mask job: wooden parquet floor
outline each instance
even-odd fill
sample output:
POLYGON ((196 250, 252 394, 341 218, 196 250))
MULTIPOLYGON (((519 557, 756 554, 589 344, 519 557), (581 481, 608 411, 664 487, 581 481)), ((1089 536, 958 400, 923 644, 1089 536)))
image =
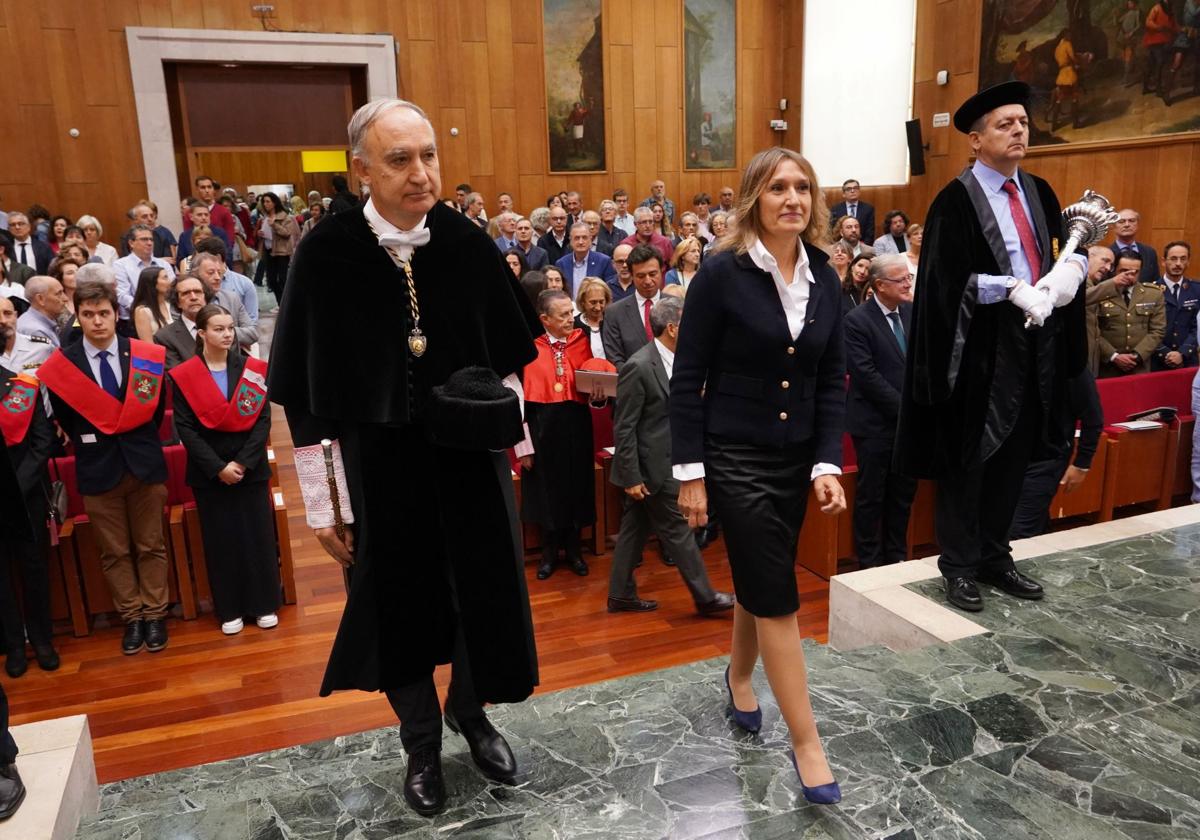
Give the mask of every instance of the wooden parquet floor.
MULTIPOLYGON (((0 673, 9 700, 12 725, 72 714, 89 715, 98 776, 104 782, 259 752, 394 724, 395 719, 383 695, 344 691, 326 699, 316 696, 344 600, 340 570, 323 552, 306 526, 291 460, 290 442, 282 411, 276 411, 272 437, 288 510, 300 603, 282 609, 278 628, 264 632, 251 624, 237 637, 224 637, 210 612, 193 621, 171 620, 169 648, 158 654, 121 655, 121 627, 97 627, 88 638, 55 637, 63 664, 56 673, 42 673, 33 661, 27 674, 15 681, 0 673)), ((640 594, 661 602, 656 613, 609 615, 605 609, 610 558, 588 556, 592 573, 583 579, 561 568, 548 582, 536 581, 532 563, 527 569, 541 673, 541 693, 723 655, 729 651, 730 618, 698 618, 678 572, 662 565, 653 547, 637 574, 640 594)), ((828 616, 828 583, 800 568, 801 634, 825 642, 828 616)), ((704 552, 713 585, 725 591, 733 588, 721 542, 704 552)), ((445 668, 438 672, 439 685, 445 687, 445 668)))

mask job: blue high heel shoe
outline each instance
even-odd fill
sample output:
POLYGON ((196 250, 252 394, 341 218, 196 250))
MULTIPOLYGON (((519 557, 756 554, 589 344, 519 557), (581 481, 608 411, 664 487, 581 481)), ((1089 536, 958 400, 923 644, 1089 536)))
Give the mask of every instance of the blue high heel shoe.
POLYGON ((794 751, 789 751, 790 756, 800 784, 802 792, 806 800, 811 803, 824 805, 835 804, 841 801, 842 797, 839 785, 837 781, 810 788, 805 785, 798 769, 798 765, 794 751))
POLYGON ((729 705, 735 723, 744 730, 756 735, 762 728, 762 715, 761 706, 750 712, 740 711, 735 705, 729 679, 729 666, 725 672, 725 681, 729 698, 729 705))

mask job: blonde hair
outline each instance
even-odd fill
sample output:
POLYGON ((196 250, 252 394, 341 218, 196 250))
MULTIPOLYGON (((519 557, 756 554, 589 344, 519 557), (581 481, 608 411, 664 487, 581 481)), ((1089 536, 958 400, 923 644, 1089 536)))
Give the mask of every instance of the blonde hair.
POLYGON ((766 232, 758 208, 758 202, 779 165, 787 159, 795 162, 809 181, 811 198, 810 219, 801 237, 804 242, 819 247, 824 247, 828 237, 829 211, 814 169, 809 161, 798 152, 782 147, 773 147, 760 152, 753 157, 744 171, 736 203, 732 213, 737 225, 731 225, 726 234, 718 239, 712 250, 732 250, 736 253, 747 253, 755 239, 761 239, 766 232))
MULTIPOLYGON (((670 268, 677 268, 680 264, 683 257, 693 246, 700 247, 698 239, 693 236, 683 238, 675 248, 670 263, 670 268)), ((703 250, 701 247, 701 255, 703 250)))
POLYGON ((591 276, 585 278, 580 282, 575 301, 576 308, 582 313, 584 310, 584 301, 589 291, 595 288, 601 288, 604 292, 606 300, 606 305, 612 303, 612 291, 608 284, 600 278, 591 276))

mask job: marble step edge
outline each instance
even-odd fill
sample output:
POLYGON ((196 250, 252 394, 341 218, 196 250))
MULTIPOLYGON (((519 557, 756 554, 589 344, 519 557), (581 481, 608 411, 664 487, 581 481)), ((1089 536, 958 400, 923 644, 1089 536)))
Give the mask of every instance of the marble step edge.
POLYGON ((15 726, 10 730, 19 750, 17 767, 27 791, 25 800, 13 816, 0 824, 0 840, 67 840, 73 838, 82 819, 98 810, 99 796, 90 729, 86 715, 75 715, 15 726))

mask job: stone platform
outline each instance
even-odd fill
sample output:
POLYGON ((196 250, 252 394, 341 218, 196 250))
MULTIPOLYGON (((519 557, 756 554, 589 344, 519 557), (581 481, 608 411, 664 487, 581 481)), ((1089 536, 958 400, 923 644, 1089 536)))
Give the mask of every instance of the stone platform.
MULTIPOLYGON (((493 709, 491 718, 514 747, 523 772, 515 788, 490 784, 473 768, 462 739, 447 733, 443 755, 453 807, 430 821, 408 812, 399 793, 406 761, 394 728, 105 785, 99 813, 79 829, 82 840, 165 840, 169 838, 383 840, 387 838, 763 838, 933 840, 1192 840, 1200 835, 1200 525, 1182 525, 1089 548, 1069 548, 1020 563, 1048 584, 1048 599, 1036 604, 991 595, 976 633, 900 653, 877 645, 846 651, 806 644, 814 707, 845 800, 832 808, 806 805, 789 762, 783 724, 761 672, 755 678, 766 721, 760 737, 738 732, 726 718, 720 659, 539 696, 522 705, 493 709)), ((936 580, 917 580, 902 587, 913 597, 935 606, 936 580)))
POLYGON ((98 801, 97 783, 90 731, 86 715, 75 715, 12 727, 10 731, 18 746, 17 767, 26 788, 26 797, 15 814, 0 824, 0 840, 68 840, 73 837, 82 817, 96 812, 98 801))

